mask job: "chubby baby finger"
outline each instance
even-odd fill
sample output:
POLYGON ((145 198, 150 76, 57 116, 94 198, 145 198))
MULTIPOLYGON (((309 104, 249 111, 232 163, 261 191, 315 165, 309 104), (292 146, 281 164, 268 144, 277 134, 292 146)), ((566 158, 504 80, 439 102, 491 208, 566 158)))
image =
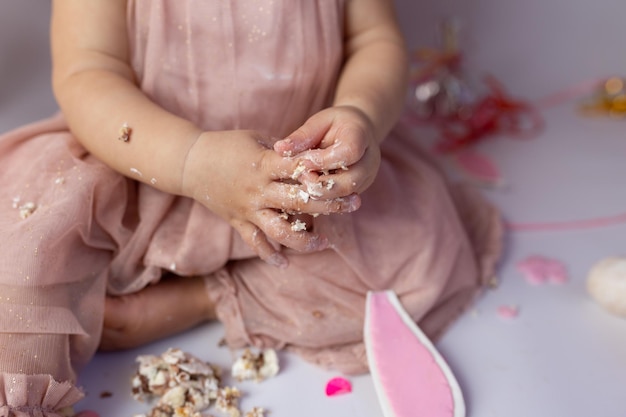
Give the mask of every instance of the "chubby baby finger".
POLYGON ((255 252, 258 256, 269 264, 281 268, 288 267, 288 259, 278 251, 269 241, 266 234, 258 227, 251 223, 247 222, 234 226, 242 238, 255 252))
POLYGON ((325 249, 329 246, 329 242, 327 238, 317 233, 308 230, 306 222, 297 217, 292 216, 272 210, 266 210, 263 215, 259 218, 259 225, 269 237, 284 246, 302 252, 311 252, 325 249))

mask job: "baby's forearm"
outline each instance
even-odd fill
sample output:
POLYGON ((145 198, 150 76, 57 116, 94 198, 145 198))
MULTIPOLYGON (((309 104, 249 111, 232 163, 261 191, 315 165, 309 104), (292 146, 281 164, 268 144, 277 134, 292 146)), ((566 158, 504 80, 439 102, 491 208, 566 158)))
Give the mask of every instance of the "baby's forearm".
POLYGON ((344 73, 341 78, 334 105, 352 105, 363 111, 372 122, 375 132, 375 136, 379 141, 383 139, 397 121, 401 113, 404 103, 406 88, 406 60, 398 45, 373 45, 366 51, 360 51, 350 58, 345 67, 344 73), (377 60, 386 61, 384 65, 378 65, 377 60))
POLYGON ((187 152, 202 131, 191 123, 169 113, 150 101, 129 79, 107 70, 97 69, 76 72, 55 81, 55 93, 72 132, 90 152, 109 166, 122 174, 147 183, 163 191, 176 194, 182 194, 181 183, 187 152))
POLYGON ((125 175, 150 184, 166 192, 180 194, 183 171, 187 152, 201 132, 193 124, 166 111, 152 102, 138 89, 130 62, 130 54, 126 23, 126 0, 54 0, 51 27, 51 40, 53 64, 53 90, 72 132, 83 145, 94 155, 112 168, 125 175))
POLYGON ((397 121, 404 105, 408 75, 408 60, 404 40, 400 31, 396 24, 392 8, 384 1, 374 0, 350 0, 348 13, 354 17, 348 18, 348 35, 345 45, 346 62, 338 83, 334 104, 355 106, 365 113, 374 125, 376 139, 382 140, 397 121))

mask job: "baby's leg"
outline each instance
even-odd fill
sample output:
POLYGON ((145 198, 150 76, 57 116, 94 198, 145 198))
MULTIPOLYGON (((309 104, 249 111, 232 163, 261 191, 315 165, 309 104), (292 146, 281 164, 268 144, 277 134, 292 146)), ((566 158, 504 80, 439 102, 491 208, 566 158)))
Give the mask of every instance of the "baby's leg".
MULTIPOLYGON (((77 389, 71 381, 75 380, 75 375, 70 356, 72 342, 67 335, 41 334, 12 334, 0 333, 0 382, 3 387, 2 400, 0 407, 0 413, 8 412, 7 416, 13 416, 16 410, 23 411, 28 410, 35 416, 44 415, 48 417, 56 417, 58 413, 77 402, 83 397, 83 393, 77 389)), ((97 417, 96 413, 80 413, 75 417, 97 417)))
POLYGON ((207 286, 210 296, 217 300, 216 311, 218 318, 225 326, 227 343, 232 347, 240 348, 246 345, 261 347, 288 348, 308 360, 325 368, 337 369, 347 373, 362 373, 368 369, 363 342, 363 331, 366 295, 369 290, 394 290, 409 313, 429 336, 435 336, 458 315, 471 299, 479 285, 478 273, 472 253, 458 245, 454 255, 437 259, 435 253, 429 253, 424 260, 402 271, 387 268, 381 258, 379 268, 371 268, 364 262, 347 263, 346 254, 328 250, 317 254, 290 256, 290 266, 286 269, 275 268, 258 261, 244 261, 233 264, 230 269, 207 278, 207 286))
POLYGON ((187 277, 169 276, 155 284, 147 287, 136 293, 126 295, 107 297, 105 306, 104 323, 100 348, 104 350, 117 350, 137 347, 181 332, 204 322, 215 318, 214 305, 206 294, 204 284, 204 277, 187 277))
POLYGON ((64 130, 58 119, 46 121, 0 137, 0 152, 3 169, 0 175, 0 251, 2 258, 0 265, 0 387, 0 413, 28 409, 32 415, 54 415, 62 407, 73 404, 82 396, 74 385, 78 370, 91 358, 97 347, 101 330, 108 268, 117 245, 101 225, 116 218, 121 222, 124 211, 120 196, 125 196, 125 180, 91 158, 64 130))
POLYGON ((11 410, 26 406, 52 413, 77 401, 82 395, 75 385, 78 371, 93 354, 97 345, 101 327, 106 277, 106 266, 111 256, 105 251, 98 257, 99 251, 91 249, 79 249, 82 239, 81 235, 65 228, 45 227, 38 225, 33 213, 30 225, 40 233, 34 248, 30 239, 20 239, 20 246, 25 254, 21 256, 10 249, 7 257, 9 261, 0 275, 2 299, 0 305, 0 378, 5 391, 2 401, 11 410), (33 257, 31 250, 36 250, 37 256, 33 257))

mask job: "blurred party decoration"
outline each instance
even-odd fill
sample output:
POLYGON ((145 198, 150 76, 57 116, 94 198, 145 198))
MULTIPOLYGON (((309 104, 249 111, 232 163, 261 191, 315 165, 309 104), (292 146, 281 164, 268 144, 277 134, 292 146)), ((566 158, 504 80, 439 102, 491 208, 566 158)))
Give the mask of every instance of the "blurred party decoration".
POLYGON ((507 94, 503 86, 492 76, 485 77, 486 92, 482 94, 477 93, 467 80, 462 68, 462 56, 458 44, 458 26, 449 20, 442 24, 442 49, 420 49, 415 54, 412 68, 409 100, 409 120, 416 124, 422 125, 426 124, 433 125, 439 130, 441 136, 435 150, 442 153, 453 153, 476 143, 489 136, 498 134, 529 135, 536 134, 543 126, 543 120, 539 112, 527 102, 514 99, 507 94))
POLYGON ((612 77, 600 82, 594 95, 582 104, 581 109, 584 113, 593 115, 602 114, 617 118, 626 118, 626 78, 612 77))
POLYGON ((538 133, 543 127, 543 119, 538 111, 533 106, 526 102, 514 99, 505 92, 503 87, 494 77, 486 77, 486 83, 490 91, 471 105, 466 113, 459 114, 457 118, 441 125, 442 138, 436 149, 442 152, 453 152, 479 141, 489 136, 497 134, 508 134, 519 137, 529 137, 538 133))
POLYGON ((461 56, 458 46, 457 37, 458 27, 450 21, 446 21, 442 25, 443 50, 426 48, 416 51, 414 55, 414 65, 412 66, 411 83, 409 102, 415 117, 421 121, 441 121, 456 117, 469 111, 469 107, 474 100, 474 95, 464 78, 461 71, 461 56))
POLYGON ((434 128, 436 132, 435 142, 432 147, 439 158, 448 160, 465 179, 479 186, 499 187, 504 184, 497 166, 488 156, 479 154, 475 146, 486 139, 499 137, 528 138, 537 136, 543 129, 545 124, 542 112, 546 109, 589 96, 580 106, 584 114, 597 114, 626 119, 626 77, 617 76, 592 80, 569 87, 537 100, 529 101, 513 97, 494 76, 484 75, 482 83, 470 82, 463 65, 463 55, 459 46, 459 24, 453 20, 447 20, 441 23, 440 48, 423 48, 416 51, 413 55, 405 121, 414 127, 425 127, 434 128))

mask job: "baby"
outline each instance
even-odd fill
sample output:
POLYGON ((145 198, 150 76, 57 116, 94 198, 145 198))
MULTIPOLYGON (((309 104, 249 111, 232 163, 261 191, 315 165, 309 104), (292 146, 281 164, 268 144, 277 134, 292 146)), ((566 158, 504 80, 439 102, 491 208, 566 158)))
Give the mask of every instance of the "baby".
POLYGON ((472 191, 449 183, 409 133, 396 124, 403 109, 408 59, 391 0, 54 0, 51 31, 54 92, 62 112, 55 116, 0 136, 0 202, 0 230, 2 234, 0 376, 6 389, 0 407, 8 415, 56 416, 82 396, 74 384, 79 370, 100 346, 111 349, 135 346, 178 332, 209 319, 221 320, 230 347, 286 348, 319 365, 350 373, 367 372, 362 336, 365 296, 369 290, 394 289, 407 311, 430 337, 437 337, 491 277, 500 249, 500 224, 497 213, 472 191))

